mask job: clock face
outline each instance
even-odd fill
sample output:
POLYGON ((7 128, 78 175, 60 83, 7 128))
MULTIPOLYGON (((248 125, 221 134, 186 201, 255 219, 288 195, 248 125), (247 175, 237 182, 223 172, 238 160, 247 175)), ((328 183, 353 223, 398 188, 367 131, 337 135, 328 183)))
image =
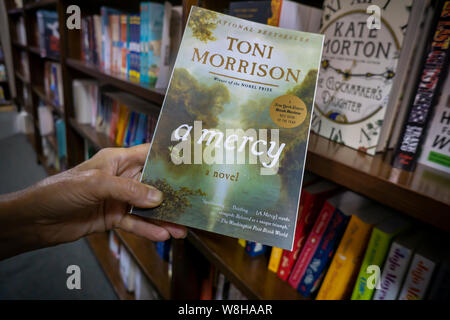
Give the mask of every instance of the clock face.
POLYGON ((315 112, 311 128, 316 132, 330 139, 373 154, 375 150, 389 100, 391 90, 395 77, 404 35, 408 21, 412 0, 374 0, 369 3, 360 3, 353 0, 325 0, 324 11, 321 31, 325 36, 321 67, 315 101, 315 112), (372 15, 367 13, 367 8, 371 5, 378 6, 380 15, 378 19, 380 27, 370 29, 368 20, 372 15))

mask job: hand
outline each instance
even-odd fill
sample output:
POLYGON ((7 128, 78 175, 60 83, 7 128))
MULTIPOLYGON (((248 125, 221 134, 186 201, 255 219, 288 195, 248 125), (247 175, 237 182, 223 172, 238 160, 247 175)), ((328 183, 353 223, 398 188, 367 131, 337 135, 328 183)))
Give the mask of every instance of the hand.
POLYGON ((168 223, 148 220, 127 213, 128 204, 144 208, 157 207, 163 200, 163 194, 153 187, 137 182, 150 146, 146 144, 126 149, 120 148, 110 148, 101 150, 91 159, 69 170, 48 178, 23 191, 0 198, 0 258, 5 256, 4 252, 13 250, 13 254, 41 247, 72 241, 93 233, 118 228, 128 231, 155 241, 164 241, 171 237, 178 238, 186 237, 186 228, 168 223), (16 239, 9 243, 4 243, 12 238, 16 239), (8 250, 2 246, 14 247, 8 250))

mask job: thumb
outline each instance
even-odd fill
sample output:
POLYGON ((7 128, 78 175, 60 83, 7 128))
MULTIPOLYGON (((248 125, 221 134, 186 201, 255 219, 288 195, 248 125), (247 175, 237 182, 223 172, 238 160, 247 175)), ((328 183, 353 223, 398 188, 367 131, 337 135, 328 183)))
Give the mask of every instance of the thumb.
POLYGON ((153 187, 129 178, 113 176, 100 171, 100 173, 95 174, 100 176, 93 180, 97 182, 93 187, 94 192, 99 199, 115 199, 142 208, 151 208, 160 205, 163 199, 163 195, 162 192, 153 187))

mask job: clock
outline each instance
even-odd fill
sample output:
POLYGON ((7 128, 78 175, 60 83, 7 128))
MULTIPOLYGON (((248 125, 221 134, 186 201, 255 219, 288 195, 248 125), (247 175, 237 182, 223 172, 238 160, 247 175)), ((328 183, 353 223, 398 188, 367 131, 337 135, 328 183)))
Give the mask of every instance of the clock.
POLYGON ((325 36, 321 67, 315 101, 315 111, 312 124, 312 130, 319 134, 332 140, 366 152, 374 155, 389 100, 392 86, 394 82, 402 44, 409 16, 409 9, 413 0, 393 1, 377 0, 362 4, 352 0, 327 0, 324 5, 324 12, 321 31, 325 36), (380 9, 380 29, 370 29, 367 22, 370 16, 366 11, 369 5, 377 5, 380 9))

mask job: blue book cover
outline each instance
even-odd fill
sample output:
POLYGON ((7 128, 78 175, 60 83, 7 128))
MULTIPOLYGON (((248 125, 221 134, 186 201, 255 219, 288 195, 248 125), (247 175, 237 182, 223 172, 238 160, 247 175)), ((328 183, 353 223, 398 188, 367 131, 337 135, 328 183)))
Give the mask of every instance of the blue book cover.
POLYGON ((156 251, 163 260, 167 261, 169 260, 169 256, 171 244, 170 240, 165 240, 167 241, 155 242, 156 251))
POLYGON ((161 60, 162 34, 163 32, 164 4, 149 2, 149 13, 147 25, 148 34, 147 37, 148 48, 146 66, 146 83, 153 87, 156 83, 157 77, 158 77, 161 60))
POLYGON ((102 65, 101 67, 109 71, 111 67, 112 43, 111 34, 111 29, 109 17, 114 14, 119 14, 121 11, 108 7, 102 6, 100 10, 101 10, 101 18, 102 40, 102 65))
POLYGON ((268 23, 268 19, 272 17, 272 12, 271 1, 245 1, 241 2, 230 2, 229 9, 230 7, 230 15, 255 22, 266 24, 268 23))
POLYGON ((140 6, 140 24, 141 22, 140 34, 140 82, 144 84, 148 82, 146 70, 147 66, 147 58, 146 58, 148 50, 147 45, 147 38, 148 30, 147 21, 149 6, 149 2, 143 2, 140 6))
POLYGON ((137 115, 136 113, 132 111, 130 115, 130 118, 128 123, 125 137, 123 145, 126 147, 130 146, 130 140, 132 132, 132 129, 137 115))
POLYGON ((132 146, 141 144, 145 142, 146 132, 145 133, 147 121, 147 116, 144 114, 139 114, 138 125, 137 125, 135 137, 131 145, 133 145, 132 146))
POLYGON ((247 241, 246 248, 246 252, 252 257, 261 255, 265 253, 268 247, 260 243, 249 241, 247 241))
POLYGON ((56 133, 58 152, 58 157, 61 159, 66 157, 67 155, 66 140, 66 134, 65 123, 63 119, 57 119, 55 123, 56 133))
POLYGON ((333 214, 332 220, 331 219, 316 251, 312 258, 310 263, 306 270, 304 275, 299 284, 298 291, 305 297, 309 297, 318 288, 328 266, 344 232, 350 217, 345 215, 338 209, 336 209, 333 214))

